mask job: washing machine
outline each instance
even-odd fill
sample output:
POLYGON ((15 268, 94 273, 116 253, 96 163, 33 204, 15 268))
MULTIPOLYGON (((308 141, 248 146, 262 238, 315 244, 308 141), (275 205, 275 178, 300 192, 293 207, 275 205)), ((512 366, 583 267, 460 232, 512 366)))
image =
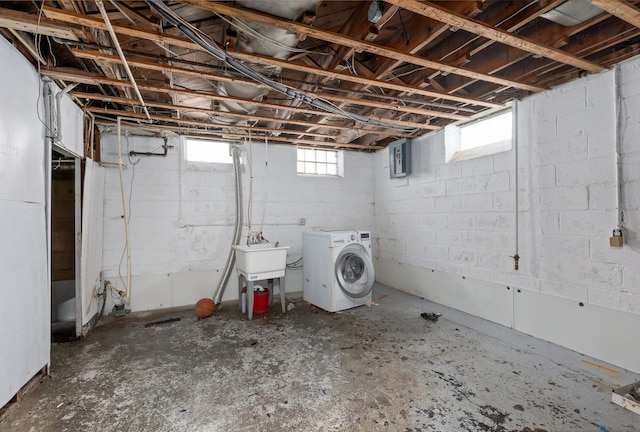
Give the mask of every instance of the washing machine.
POLYGON ((318 307, 330 312, 334 312, 348 309, 363 305, 371 301, 375 276, 372 258, 371 236, 369 231, 350 230, 352 231, 331 231, 309 232, 303 233, 303 257, 304 261, 303 272, 303 299, 318 307))

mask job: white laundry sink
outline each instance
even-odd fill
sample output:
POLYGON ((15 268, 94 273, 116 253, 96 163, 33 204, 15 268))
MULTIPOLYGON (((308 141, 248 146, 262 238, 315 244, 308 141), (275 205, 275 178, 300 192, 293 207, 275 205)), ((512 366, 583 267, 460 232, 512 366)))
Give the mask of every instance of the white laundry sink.
POLYGON ((237 271, 245 276, 249 280, 261 280, 285 276, 287 250, 290 246, 276 246, 270 243, 261 243, 263 244, 245 245, 240 245, 234 246, 236 253, 236 263, 237 271))

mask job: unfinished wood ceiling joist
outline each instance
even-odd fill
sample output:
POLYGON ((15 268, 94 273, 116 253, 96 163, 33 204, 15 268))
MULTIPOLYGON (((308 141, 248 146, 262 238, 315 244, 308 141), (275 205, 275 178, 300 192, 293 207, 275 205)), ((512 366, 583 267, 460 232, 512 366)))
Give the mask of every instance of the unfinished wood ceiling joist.
MULTIPOLYGON (((272 0, 266 8, 263 3, 248 0, 211 2, 202 0, 164 1, 170 13, 164 16, 145 1, 124 0, 104 3, 111 24, 156 127, 238 141, 249 135, 271 137, 269 142, 363 151, 380 149, 398 137, 416 137, 454 122, 468 119, 487 110, 503 107, 505 103, 591 73, 597 73, 640 52, 640 0, 568 0, 592 11, 588 19, 562 23, 553 20, 554 10, 567 2, 530 0, 440 1, 388 0, 378 3, 382 8, 379 21, 370 22, 367 14, 371 1, 272 0), (196 28, 212 40, 207 43, 222 48, 225 58, 214 55, 171 23, 175 15, 183 19, 174 25, 196 28), (230 58, 249 68, 250 72, 239 73, 230 58)), ((107 123, 119 115, 139 116, 141 107, 113 45, 94 1, 81 1, 43 2, 4 1, 0 3, 0 32, 46 75, 62 84, 78 83, 72 94, 90 113, 96 113, 107 123)))

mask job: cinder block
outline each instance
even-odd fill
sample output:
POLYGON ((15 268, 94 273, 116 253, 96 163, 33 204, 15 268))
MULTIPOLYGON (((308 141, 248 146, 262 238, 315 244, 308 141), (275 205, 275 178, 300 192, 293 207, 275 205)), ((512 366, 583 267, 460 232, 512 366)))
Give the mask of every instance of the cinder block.
POLYGON ((406 250, 407 256, 423 258, 425 257, 425 247, 423 243, 415 242, 408 242, 406 245, 406 250))
POLYGON ((487 212, 493 210, 493 199, 492 194, 481 194, 467 195, 459 197, 461 205, 460 209, 465 212, 487 212))
POLYGON ((592 184, 588 186, 589 209, 602 210, 615 208, 616 204, 616 188, 614 183, 601 183, 599 184, 592 184))
POLYGON ((615 169, 615 160, 613 156, 561 163, 556 165, 556 177, 558 186, 589 185, 595 183, 608 183, 615 179, 616 174, 615 169))
POLYGON ((539 111, 542 117, 548 119, 560 117, 568 112, 583 111, 586 107, 586 83, 583 81, 575 81, 552 89, 542 94, 538 100, 539 104, 539 111))
POLYGON ((586 80, 587 104, 587 108, 594 108, 602 110, 604 106, 612 104, 615 98, 615 87, 614 83, 615 77, 615 72, 612 70, 608 70, 597 74, 589 75, 586 80))
POLYGON ((502 172, 493 174, 483 175, 474 177, 475 188, 475 192, 479 193, 484 192, 499 192, 509 190, 510 184, 510 176, 508 172, 502 172))
POLYGON ((437 181, 452 179, 461 177, 461 173, 462 171, 461 166, 461 162, 452 163, 444 164, 436 166, 435 170, 436 174, 436 179, 437 181))
POLYGON ((538 122, 539 127, 537 129, 534 133, 537 138, 537 142, 541 143, 552 142, 557 140, 558 132, 557 118, 552 116, 539 119, 538 122))
POLYGON ((461 195, 471 193, 474 191, 475 183, 477 178, 473 177, 466 177, 464 178, 460 178, 448 180, 446 182, 446 193, 448 196, 455 195, 461 195))
POLYGON ((632 313, 640 314, 640 296, 632 293, 626 293, 613 289, 590 287, 589 290, 589 302, 592 304, 632 313))
POLYGON ((438 197, 434 198, 435 206, 435 212, 456 212, 460 211, 461 207, 461 196, 455 196, 451 197, 447 196, 445 197, 438 197))
POLYGON ((493 157, 481 157, 472 159, 461 162, 462 176, 465 177, 469 177, 493 173, 494 171, 494 163, 493 157))
POLYGON ((435 213, 433 214, 427 214, 421 215, 421 222, 420 226, 433 228, 434 229, 447 228, 448 224, 447 213, 435 213))
POLYGON ((587 286, 576 284, 540 279, 540 291, 543 293, 584 302, 588 302, 588 290, 587 286))
POLYGON ((623 196, 623 208, 628 209, 640 209, 640 181, 630 181, 624 183, 622 188, 623 196))
POLYGON ((492 251, 478 251, 477 254, 478 263, 478 267, 490 270, 500 270, 505 271, 513 267, 513 258, 510 257, 508 253, 492 251))
POLYGON ((434 244, 425 244, 425 257, 439 262, 447 262, 449 259, 449 250, 448 246, 444 245, 434 244))
POLYGON ((462 232, 458 230, 438 230, 436 234, 436 242, 439 244, 446 245, 457 246, 461 245, 462 239, 462 232))
POLYGON ((536 149, 537 154, 541 164, 546 165, 569 161, 573 161, 587 158, 588 155, 587 136, 577 136, 569 139, 560 141, 560 140, 539 144, 536 149))
POLYGON ((533 179, 531 187, 535 187, 535 183, 537 182, 540 188, 554 188, 557 184, 557 180, 556 165, 544 165, 542 166, 534 167, 533 179))
POLYGON ((462 239, 462 244, 466 247, 472 248, 478 250, 492 251, 497 249, 496 244, 498 240, 496 234, 491 232, 473 231, 464 231, 462 239))
POLYGON ((560 229, 563 234, 574 234, 586 236, 597 236, 608 235, 616 222, 616 215, 614 210, 590 210, 586 211, 565 211, 560 213, 560 229))
POLYGON ((436 182, 431 182, 423 184, 417 186, 418 191, 418 195, 422 197, 442 197, 446 195, 446 182, 442 181, 436 182))
POLYGON ((610 156, 615 154, 615 123, 611 123, 611 124, 589 131, 587 138, 588 158, 594 158, 610 156))
POLYGON ((497 211, 515 211, 515 195, 514 191, 508 191, 504 192, 492 193, 493 199, 493 209, 497 211))
POLYGON ((477 259, 476 252, 472 249, 456 247, 449 247, 449 254, 450 262, 460 264, 467 266, 477 266, 477 259))
POLYGON ((635 294, 640 296, 640 266, 635 266, 627 265, 623 271, 623 289, 625 292, 635 294))
POLYGON ((554 258, 560 261, 567 259, 571 260, 576 259, 589 261, 590 253, 590 246, 589 237, 570 235, 558 234, 556 235, 545 235, 542 243, 540 255, 546 257, 554 258))
POLYGON ((477 227, 479 230, 496 231, 501 231, 508 230, 512 228, 512 224, 513 216, 511 213, 497 212, 491 213, 482 213, 477 215, 477 227))
POLYGON ((473 213, 456 213, 447 215, 448 225, 447 223, 448 228, 456 230, 469 230, 475 228, 476 224, 476 215, 473 213))
POLYGON ((588 196, 587 192, 588 188, 585 186, 577 186, 575 187, 561 187, 544 189, 540 190, 540 196, 539 198, 541 210, 545 211, 556 210, 560 211, 565 210, 584 210, 588 208, 588 196))
MULTIPOLYGON (((510 150, 512 151, 503 152, 493 155, 493 171, 496 172, 509 171, 513 171, 515 164, 515 159, 514 150, 510 150)), ((526 148, 524 145, 520 144, 518 159, 519 157, 519 164, 523 164, 528 160, 526 148)))

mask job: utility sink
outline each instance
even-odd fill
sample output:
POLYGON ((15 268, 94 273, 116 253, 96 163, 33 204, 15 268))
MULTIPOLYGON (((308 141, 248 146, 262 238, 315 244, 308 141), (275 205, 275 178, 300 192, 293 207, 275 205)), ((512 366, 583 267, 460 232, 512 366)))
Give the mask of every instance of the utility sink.
POLYGON ((245 276, 249 281, 276 278, 284 276, 286 267, 287 250, 290 246, 276 246, 270 243, 261 243, 263 244, 245 245, 238 245, 234 246, 236 253, 236 263, 237 271, 245 276))

